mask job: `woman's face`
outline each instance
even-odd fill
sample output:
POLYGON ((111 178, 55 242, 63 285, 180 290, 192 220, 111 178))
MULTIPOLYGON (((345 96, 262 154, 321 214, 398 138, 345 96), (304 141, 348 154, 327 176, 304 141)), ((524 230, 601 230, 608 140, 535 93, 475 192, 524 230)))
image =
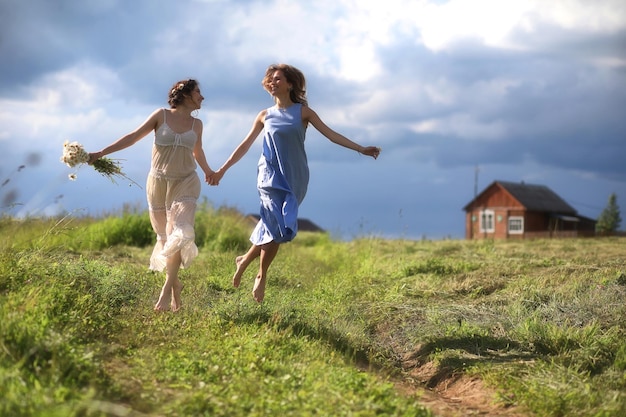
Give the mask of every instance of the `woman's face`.
POLYGON ((201 108, 202 101, 205 99, 204 98, 201 93, 200 89, 197 85, 196 87, 191 93, 190 99, 191 103, 190 102, 192 108, 199 109, 201 108))
POLYGON ((291 84, 287 82, 286 78, 281 70, 276 70, 272 76, 269 82, 269 91, 272 96, 281 96, 289 93, 290 87, 291 89, 291 84))

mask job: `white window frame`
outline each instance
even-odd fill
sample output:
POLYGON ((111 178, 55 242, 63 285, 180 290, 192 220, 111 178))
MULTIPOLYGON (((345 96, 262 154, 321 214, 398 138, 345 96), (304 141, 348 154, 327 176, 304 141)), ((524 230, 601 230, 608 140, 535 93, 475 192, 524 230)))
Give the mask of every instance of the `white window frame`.
POLYGON ((523 234, 524 230, 524 217, 522 216, 512 216, 508 218, 508 233, 511 234, 523 234), (511 226, 512 221, 519 221, 519 225, 520 225, 519 229, 513 229, 511 226))
POLYGON ((480 233, 495 233, 495 212, 492 210, 481 210, 480 215, 480 233), (487 223, 487 225, 484 224, 487 223))

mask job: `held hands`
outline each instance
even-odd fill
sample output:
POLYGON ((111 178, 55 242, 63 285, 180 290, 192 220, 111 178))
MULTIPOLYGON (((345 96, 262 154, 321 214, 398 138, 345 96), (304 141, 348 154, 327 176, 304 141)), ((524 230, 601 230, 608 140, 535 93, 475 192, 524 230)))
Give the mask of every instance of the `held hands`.
POLYGON ((205 173, 205 182, 208 184, 210 184, 210 179, 214 172, 213 170, 209 169, 209 171, 204 171, 205 173))
POLYGON ((364 147, 358 152, 362 154, 373 157, 375 159, 377 159, 380 154, 382 148, 373 146, 366 146, 368 147, 364 147))
POLYGON ((209 185, 214 186, 220 185, 219 184, 219 183, 224 174, 224 172, 220 170, 218 170, 206 176, 206 181, 209 185))
MULTIPOLYGON (((205 174, 205 180, 209 185, 214 186, 218 186, 221 180, 225 173, 221 168, 216 171, 212 171, 205 174)), ((382 148, 374 146, 368 146, 366 147, 362 147, 357 151, 361 154, 372 157, 376 160, 380 154, 382 148)))

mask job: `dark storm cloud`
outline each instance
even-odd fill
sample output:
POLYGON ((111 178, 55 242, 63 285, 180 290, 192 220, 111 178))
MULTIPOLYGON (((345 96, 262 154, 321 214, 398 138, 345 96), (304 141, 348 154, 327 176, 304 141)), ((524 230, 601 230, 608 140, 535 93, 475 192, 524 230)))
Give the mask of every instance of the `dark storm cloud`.
POLYGON ((154 43, 153 32, 144 30, 146 25, 164 26, 167 22, 169 11, 166 3, 139 1, 123 2, 123 7, 116 1, 89 2, 73 0, 61 0, 55 1, 39 0, 19 1, 3 1, 0 5, 0 12, 3 16, 3 24, 0 30, 2 41, 0 45, 0 53, 4 57, 11 57, 3 62, 4 75, 0 83, 3 93, 17 85, 29 83, 42 74, 65 68, 80 60, 91 60, 98 63, 104 62, 113 67, 123 66, 127 61, 142 55, 142 51, 148 46, 154 43))
MULTIPOLYGON (((259 90, 264 69, 270 62, 257 59, 246 60, 245 65, 232 59, 231 51, 238 46, 224 43, 224 15, 246 7, 249 2, 198 2, 194 1, 158 2, 148 0, 87 2, 80 0, 30 0, 26 2, 14 0, 0 3, 0 13, 3 17, 3 23, 0 27, 0 56, 12 58, 3 60, 3 76, 0 80, 0 94, 17 97, 23 93, 16 86, 25 87, 41 77, 86 61, 109 68, 119 77, 129 99, 159 104, 166 103, 168 86, 178 79, 195 78, 201 82, 207 106, 214 106, 257 109, 261 99, 248 104, 251 91, 259 90)), ((267 98, 259 93, 258 98, 267 98)))
POLYGON ((516 38, 516 42, 524 44, 525 48, 510 50, 487 47, 470 39, 456 44, 442 52, 433 52, 410 40, 379 49, 380 61, 390 76, 380 82, 379 89, 392 89, 398 86, 419 86, 412 95, 399 102, 389 103, 389 111, 382 110, 375 118, 381 122, 414 124, 435 120, 440 124, 440 129, 431 133, 415 133, 399 130, 391 132, 395 139, 388 144, 407 149, 419 142, 423 147, 421 152, 431 156, 438 165, 446 167, 492 163, 519 163, 526 159, 565 169, 592 172, 613 180, 626 181, 626 133, 626 76, 624 65, 611 65, 612 60, 625 59, 624 33, 607 34, 571 33, 557 28, 544 28, 540 43, 537 35, 516 38), (451 95, 451 100, 433 101, 433 95, 424 94, 425 88, 451 95), (453 127, 460 120, 477 126, 476 132, 453 127), (489 126, 498 126, 497 133, 482 138, 481 132, 490 132, 489 126))

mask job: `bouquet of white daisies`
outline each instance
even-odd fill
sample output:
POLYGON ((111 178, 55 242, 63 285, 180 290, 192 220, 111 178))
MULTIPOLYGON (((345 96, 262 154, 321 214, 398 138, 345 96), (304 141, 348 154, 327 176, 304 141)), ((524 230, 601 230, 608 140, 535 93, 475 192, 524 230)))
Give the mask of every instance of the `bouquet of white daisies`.
MULTIPOLYGON (((90 158, 89 154, 80 143, 65 141, 64 144, 63 153, 60 160, 69 167, 72 168, 88 163, 90 158)), ((125 178, 136 185, 138 184, 124 174, 119 163, 109 158, 104 157, 96 160, 92 164, 95 170, 108 178, 115 183, 115 178, 116 176, 125 178)), ((76 173, 72 173, 68 175, 71 180, 75 180, 77 177, 76 173)))

